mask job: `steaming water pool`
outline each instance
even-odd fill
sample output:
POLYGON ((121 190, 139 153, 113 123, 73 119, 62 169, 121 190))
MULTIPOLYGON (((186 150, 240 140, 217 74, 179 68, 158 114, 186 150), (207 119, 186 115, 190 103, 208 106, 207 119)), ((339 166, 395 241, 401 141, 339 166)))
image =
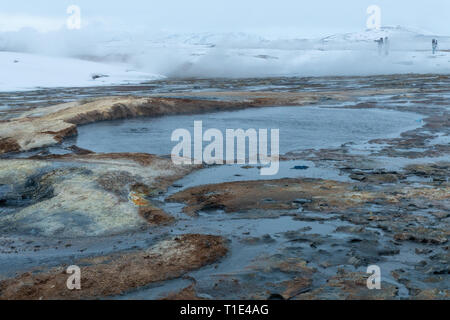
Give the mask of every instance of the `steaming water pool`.
POLYGON ((337 147, 344 143, 363 143, 376 138, 388 138, 397 136, 402 132, 420 127, 418 120, 422 117, 416 113, 400 112, 391 110, 373 109, 358 110, 352 109, 313 107, 270 107, 264 108, 196 115, 180 116, 170 116, 158 118, 142 118, 102 122, 79 127, 79 133, 76 139, 76 146, 97 152, 142 152, 160 155, 170 154, 176 143, 171 141, 172 132, 176 129, 181 128, 188 129, 193 136, 194 121, 203 121, 203 130, 217 128, 225 135, 226 129, 280 129, 280 154, 298 150, 337 147))

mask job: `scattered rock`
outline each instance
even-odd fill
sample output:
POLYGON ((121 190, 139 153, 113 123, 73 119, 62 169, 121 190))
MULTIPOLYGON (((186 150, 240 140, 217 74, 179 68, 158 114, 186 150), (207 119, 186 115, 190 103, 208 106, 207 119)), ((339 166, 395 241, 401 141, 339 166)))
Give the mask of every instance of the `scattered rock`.
POLYGON ((326 284, 319 288, 303 294, 297 295, 294 299, 303 300, 332 299, 341 300, 382 300, 397 299, 398 288, 386 282, 382 282, 381 286, 381 290, 369 290, 367 287, 368 274, 355 272, 349 272, 342 269, 338 271, 337 275, 328 280, 326 284))
POLYGON ((437 245, 445 244, 447 242, 447 238, 450 233, 448 230, 446 232, 439 230, 429 229, 421 227, 416 228, 411 228, 411 231, 408 232, 398 233, 394 235, 394 239, 398 241, 412 241, 422 243, 427 243, 437 245))

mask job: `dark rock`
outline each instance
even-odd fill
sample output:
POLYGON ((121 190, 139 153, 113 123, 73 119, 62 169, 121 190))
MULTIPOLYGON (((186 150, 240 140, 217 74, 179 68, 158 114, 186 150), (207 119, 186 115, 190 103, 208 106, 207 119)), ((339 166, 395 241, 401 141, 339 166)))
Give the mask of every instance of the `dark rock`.
POLYGON ((268 300, 285 300, 281 294, 276 293, 272 293, 268 298, 268 300))
POLYGON ((292 202, 296 204, 300 204, 302 205, 312 203, 312 200, 310 199, 296 199, 292 202))
POLYGON ((306 170, 310 168, 307 166, 295 166, 292 168, 290 169, 299 170, 306 170))

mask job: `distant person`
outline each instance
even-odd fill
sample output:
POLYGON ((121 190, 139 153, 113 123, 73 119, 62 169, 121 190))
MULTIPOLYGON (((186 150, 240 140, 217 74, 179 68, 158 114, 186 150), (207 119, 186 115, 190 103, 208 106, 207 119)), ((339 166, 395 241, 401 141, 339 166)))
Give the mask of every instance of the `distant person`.
POLYGON ((435 39, 433 39, 432 42, 432 51, 433 55, 436 53, 438 45, 438 41, 435 39))
POLYGON ((387 57, 389 54, 390 46, 390 42, 388 37, 385 37, 384 40, 384 52, 387 57))
POLYGON ((382 55, 383 47, 384 43, 384 39, 382 38, 379 39, 374 41, 377 42, 378 46, 378 51, 379 55, 382 55))

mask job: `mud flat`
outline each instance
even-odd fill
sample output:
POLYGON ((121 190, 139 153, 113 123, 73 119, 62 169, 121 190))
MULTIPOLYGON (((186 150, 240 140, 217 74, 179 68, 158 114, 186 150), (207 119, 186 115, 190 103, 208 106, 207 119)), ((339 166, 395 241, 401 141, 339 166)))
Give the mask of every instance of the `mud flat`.
MULTIPOLYGON (((450 131, 450 80, 447 76, 424 75, 406 75, 362 78, 191 80, 161 82, 160 93, 148 92, 148 86, 110 89, 115 97, 98 98, 99 93, 77 89, 77 94, 83 94, 84 100, 42 107, 25 107, 31 93, 24 94, 22 107, 14 109, 0 124, 0 299, 95 299, 100 298, 181 299, 449 299, 450 173, 449 141, 450 131), (269 179, 259 176, 256 166, 175 166, 168 157, 164 139, 151 132, 156 122, 178 124, 177 117, 202 117, 245 125, 252 112, 263 113, 270 109, 288 121, 316 111, 325 120, 332 114, 364 114, 360 121, 334 117, 341 127, 372 134, 341 135, 335 139, 315 141, 304 131, 297 138, 295 128, 289 130, 289 142, 283 147, 279 174, 269 179), (82 291, 70 291, 65 286, 67 265, 81 266, 82 291), (382 290, 367 290, 367 266, 379 265, 382 273, 382 290), (118 124, 128 140, 114 145, 118 124), (142 97, 122 96, 123 92, 131 92, 142 97), (156 137, 148 149, 144 141, 156 137)), ((47 91, 54 100, 62 93, 47 91)))
POLYGON ((55 268, 36 274, 28 273, 11 280, 2 282, 0 299, 83 299, 115 295, 156 282, 179 277, 188 272, 214 262, 224 256, 227 252, 224 240, 219 237, 200 235, 185 235, 171 239, 159 242, 152 247, 146 250, 128 253, 116 256, 99 256, 91 259, 87 259, 76 263, 85 265, 81 271, 83 275, 83 286, 81 290, 67 290, 66 284, 67 280, 64 268, 55 268))

